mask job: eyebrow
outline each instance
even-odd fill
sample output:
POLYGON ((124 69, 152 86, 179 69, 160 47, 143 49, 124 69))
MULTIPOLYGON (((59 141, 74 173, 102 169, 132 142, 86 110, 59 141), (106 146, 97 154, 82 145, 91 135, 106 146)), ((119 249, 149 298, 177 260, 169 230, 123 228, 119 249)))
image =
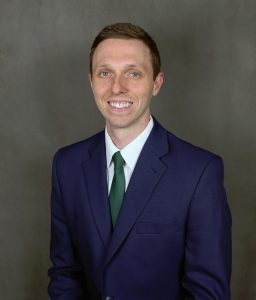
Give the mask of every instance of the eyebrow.
MULTIPOLYGON (((145 69, 144 68, 142 65, 138 64, 127 64, 129 65, 125 65, 125 67, 132 68, 136 68, 137 67, 145 69)), ((101 65, 95 67, 98 69, 99 68, 111 68, 111 65, 105 64, 101 65)))

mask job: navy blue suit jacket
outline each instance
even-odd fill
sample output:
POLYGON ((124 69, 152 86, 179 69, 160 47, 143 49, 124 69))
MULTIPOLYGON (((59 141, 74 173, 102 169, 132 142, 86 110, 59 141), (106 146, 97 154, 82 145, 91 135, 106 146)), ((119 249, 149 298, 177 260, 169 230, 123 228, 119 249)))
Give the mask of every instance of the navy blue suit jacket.
POLYGON ((58 300, 92 299, 139 300, 179 300, 183 299, 210 300, 230 300, 229 284, 231 269, 231 218, 223 185, 223 165, 220 157, 183 141, 168 132, 155 121, 154 127, 141 152, 126 192, 114 231, 111 231, 111 221, 108 200, 104 131, 86 140, 61 149, 56 153, 53 164, 52 191, 52 201, 51 258, 54 266, 49 270, 50 281, 49 292, 51 299, 58 300))

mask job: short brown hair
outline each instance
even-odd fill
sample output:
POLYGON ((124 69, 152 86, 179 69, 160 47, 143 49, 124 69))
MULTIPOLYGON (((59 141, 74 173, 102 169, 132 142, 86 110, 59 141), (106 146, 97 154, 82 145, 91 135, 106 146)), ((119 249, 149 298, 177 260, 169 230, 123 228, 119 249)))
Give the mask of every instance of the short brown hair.
POLYGON ((117 38, 124 39, 134 39, 141 40, 150 50, 151 55, 152 59, 153 74, 154 80, 160 71, 161 67, 161 61, 160 56, 157 45, 150 35, 144 30, 140 27, 136 25, 129 23, 114 23, 116 24, 109 25, 103 28, 96 37, 91 47, 90 56, 90 72, 92 75, 92 61, 94 52, 97 46, 103 41, 107 39, 114 38, 119 39, 117 38))

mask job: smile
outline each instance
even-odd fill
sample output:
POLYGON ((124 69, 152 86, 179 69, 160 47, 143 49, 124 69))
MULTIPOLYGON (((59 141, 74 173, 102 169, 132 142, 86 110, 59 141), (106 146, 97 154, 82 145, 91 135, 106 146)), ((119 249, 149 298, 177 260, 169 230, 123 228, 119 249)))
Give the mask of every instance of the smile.
POLYGON ((131 106, 133 104, 130 102, 118 102, 110 101, 109 103, 111 107, 120 109, 125 108, 127 108, 131 106))

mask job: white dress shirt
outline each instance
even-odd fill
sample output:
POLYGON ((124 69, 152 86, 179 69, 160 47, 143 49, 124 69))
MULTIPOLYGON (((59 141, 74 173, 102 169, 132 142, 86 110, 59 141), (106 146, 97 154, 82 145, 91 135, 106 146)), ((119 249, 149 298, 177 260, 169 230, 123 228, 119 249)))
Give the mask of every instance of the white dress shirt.
POLYGON ((125 161, 124 169, 125 181, 125 191, 127 188, 131 177, 137 161, 144 145, 154 125, 152 117, 151 117, 149 122, 147 126, 139 136, 138 136, 131 142, 122 149, 121 150, 116 147, 112 141, 107 131, 107 128, 105 128, 105 135, 106 153, 107 171, 108 192, 109 194, 114 174, 114 164, 112 161, 112 157, 115 152, 120 151, 122 156, 125 161))

